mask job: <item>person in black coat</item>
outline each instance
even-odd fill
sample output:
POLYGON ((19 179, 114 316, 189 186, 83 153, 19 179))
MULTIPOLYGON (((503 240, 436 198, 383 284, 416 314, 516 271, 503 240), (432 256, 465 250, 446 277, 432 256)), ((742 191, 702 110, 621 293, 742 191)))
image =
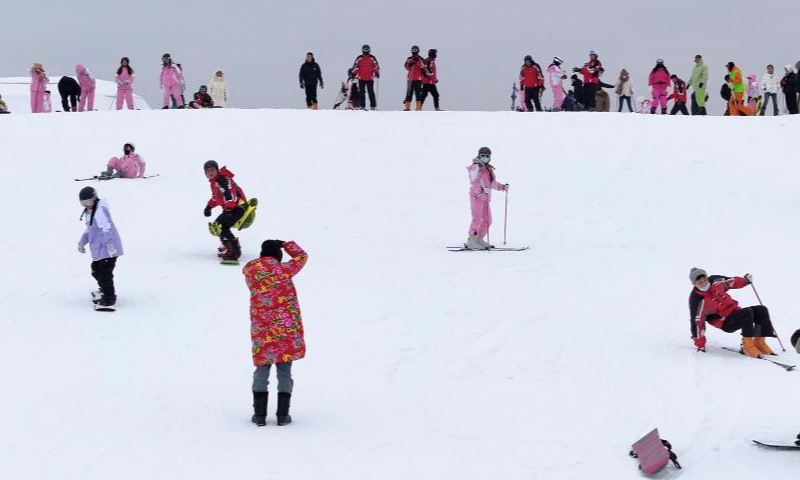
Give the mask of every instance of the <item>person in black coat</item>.
POLYGON ((582 80, 580 80, 577 74, 573 74, 570 78, 573 89, 573 93, 577 102, 584 106, 586 105, 584 90, 584 84, 582 80))
POLYGON ((798 78, 794 68, 789 65, 785 66, 785 74, 780 83, 785 97, 787 107, 789 114, 798 114, 798 105, 797 100, 798 86, 797 82, 798 78))
POLYGON ((77 80, 67 76, 63 76, 58 83, 58 90, 61 97, 62 108, 64 112, 76 112, 77 110, 78 103, 81 93, 81 87, 77 80))
POLYGON ((305 62, 301 66, 299 74, 300 88, 306 90, 306 98, 307 108, 318 110, 317 89, 317 81, 319 81, 320 89, 324 88, 324 84, 320 68, 314 58, 314 54, 308 51, 305 62))

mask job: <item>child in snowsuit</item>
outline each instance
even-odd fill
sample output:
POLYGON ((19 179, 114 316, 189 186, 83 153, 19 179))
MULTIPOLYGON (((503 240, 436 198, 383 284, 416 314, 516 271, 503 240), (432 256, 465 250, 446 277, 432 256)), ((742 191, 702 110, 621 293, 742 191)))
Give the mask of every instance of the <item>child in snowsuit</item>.
POLYGON ((194 109, 207 108, 214 108, 214 103, 213 99, 207 92, 207 88, 205 85, 201 85, 198 92, 193 95, 194 100, 190 102, 189 107, 194 109))
POLYGON ((751 74, 747 76, 748 83, 747 86, 748 106, 754 110, 759 111, 760 109, 760 105, 758 105, 760 98, 759 87, 756 75, 755 74, 751 74))
POLYGON ((75 70, 78 77, 78 81, 81 87, 81 95, 79 105, 79 112, 83 112, 87 109, 90 111, 94 110, 94 102, 96 86, 96 80, 88 69, 81 64, 77 64, 75 70))
POLYGON ((693 287, 689 300, 691 333, 694 344, 698 351, 705 351, 706 344, 705 329, 707 323, 728 333, 742 329, 742 351, 750 357, 758 358, 764 355, 775 355, 766 342, 764 337, 775 337, 768 309, 762 305, 740 308, 738 302, 727 293, 729 289, 740 289, 752 284, 752 277, 749 273, 742 277, 728 277, 717 275, 708 276, 704 270, 692 267, 689 277, 693 287))
POLYGON ((223 208, 223 212, 215 220, 221 229, 220 237, 221 245, 218 249, 218 257, 224 260, 238 260, 241 255, 241 249, 238 238, 233 235, 231 229, 244 214, 244 210, 239 201, 246 202, 247 198, 242 190, 233 179, 234 175, 225 166, 220 170, 216 161, 210 160, 204 163, 204 169, 206 177, 209 181, 212 195, 204 210, 204 215, 210 218, 213 208, 218 206, 223 208))
POLYGON ((563 80, 567 78, 566 73, 561 67, 562 61, 559 57, 554 57, 552 62, 547 69, 549 76, 549 81, 554 98, 553 111, 560 111, 562 106, 564 97, 563 80))
POLYGON ((131 141, 123 145, 124 156, 110 158, 107 164, 107 170, 101 173, 98 179, 103 180, 107 180, 115 178, 140 178, 144 176, 146 167, 146 163, 135 151, 135 146, 131 141))
POLYGON ((170 54, 164 54, 162 57, 162 68, 159 79, 159 86, 164 90, 163 103, 162 109, 169 109, 170 99, 177 104, 177 108, 184 108, 184 104, 181 95, 181 86, 185 84, 184 77, 181 70, 177 66, 173 64, 170 54))
POLYGON ((667 91, 670 83, 670 74, 664 64, 664 60, 658 59, 656 65, 651 72, 648 83, 652 88, 652 95, 651 114, 655 114, 658 106, 661 105, 661 114, 667 114, 667 101, 668 95, 667 91))
POLYGON ((302 318, 293 279, 306 264, 308 256, 304 250, 293 241, 267 240, 262 243, 260 257, 247 263, 243 270, 250 297, 252 356, 255 369, 252 386, 254 413, 251 421, 258 426, 265 426, 270 371, 272 364, 276 365, 278 384, 277 425, 282 426, 292 422, 289 412, 293 386, 291 371, 293 361, 304 358, 306 351, 302 318), (293 259, 281 264, 284 249, 293 259))
POLYGON ((508 191, 510 184, 502 184, 497 181, 494 172, 494 167, 489 164, 491 157, 491 150, 487 147, 481 147, 471 166, 467 168, 470 180, 470 197, 472 220, 470 225, 466 247, 475 250, 483 250, 492 248, 488 241, 484 240, 488 233, 492 222, 491 207, 491 190, 508 191))
POLYGON ((86 253, 85 246, 89 245, 93 261, 91 265, 91 271, 99 286, 99 290, 92 293, 94 303, 99 307, 107 309, 113 309, 117 298, 114 283, 114 269, 118 257, 123 255, 123 248, 119 234, 111 216, 109 206, 107 202, 98 198, 95 189, 91 187, 85 187, 80 191, 79 198, 84 211, 81 217, 85 222, 86 228, 78 243, 78 250, 81 254, 86 253))
POLYGON ((44 113, 44 101, 45 93, 49 80, 43 68, 42 64, 37 62, 33 64, 32 68, 30 69, 31 81, 30 89, 31 95, 31 113, 44 113))
POLYGON ((10 112, 7 105, 3 99, 2 101, 2 97, 0 94, 0 114, 10 114, 10 112))
POLYGON ((673 82, 673 93, 667 98, 675 101, 674 105, 669 115, 675 115, 679 112, 686 116, 690 115, 686 106, 688 96, 686 82, 673 74, 670 78, 673 82))
POLYGON ((120 66, 117 70, 115 79, 118 87, 116 102, 116 109, 121 111, 124 100, 129 110, 134 110, 133 95, 133 89, 132 85, 135 79, 134 71, 130 65, 128 57, 123 57, 120 62, 120 66))

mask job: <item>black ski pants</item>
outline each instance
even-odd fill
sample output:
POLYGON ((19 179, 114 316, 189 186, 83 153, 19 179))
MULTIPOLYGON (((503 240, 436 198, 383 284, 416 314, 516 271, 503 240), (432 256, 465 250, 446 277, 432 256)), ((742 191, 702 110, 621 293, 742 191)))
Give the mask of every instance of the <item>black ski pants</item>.
POLYGON ((116 301, 116 296, 114 284, 114 277, 113 272, 117 261, 117 257, 113 257, 91 262, 91 272, 93 277, 95 278, 102 293, 103 298, 113 303, 116 301))
POLYGON ((318 103, 317 98, 317 87, 316 83, 306 83, 305 85, 306 101, 307 107, 311 107, 313 103, 318 103))
POLYGON ((586 109, 592 111, 596 111, 596 94, 598 85, 594 83, 584 83, 584 96, 586 109))
POLYGON ((376 99, 374 89, 374 80, 364 81, 366 80, 359 80, 360 103, 359 103, 361 108, 365 108, 366 104, 366 95, 368 91, 370 102, 370 107, 374 109, 376 106, 376 99))
POLYGON ((405 99, 405 102, 410 102, 412 99, 412 94, 418 103, 422 101, 422 81, 415 81, 407 80, 407 91, 405 99))
POLYGON ((771 322, 769 312, 766 306, 760 305, 744 308, 734 312, 725 319, 722 326, 722 330, 728 333, 733 333, 741 328, 743 337, 775 337, 773 326, 771 322))
POLYGON ((77 111, 79 97, 81 93, 80 88, 77 89, 77 91, 66 91, 59 84, 59 94, 61 98, 61 102, 62 106, 64 112, 69 112, 73 109, 77 111))
POLYGON ((439 107, 439 94, 437 86, 434 84, 423 84, 423 89, 421 101, 423 105, 429 94, 433 97, 434 106, 437 110, 439 107))
POLYGON ((795 92, 784 92, 785 99, 787 108, 789 114, 798 114, 797 93, 795 92))
POLYGON ((541 87, 525 87, 524 91, 525 93, 525 104, 528 112, 533 111, 534 109, 534 103, 535 105, 535 111, 543 111, 540 102, 540 95, 541 87))
POLYGON ((231 229, 236 222, 244 216, 244 210, 241 206, 237 206, 236 208, 224 211, 217 217, 216 222, 220 224, 221 228, 220 240, 224 243, 231 241, 236 238, 231 231, 231 229))
POLYGON ((676 101, 670 113, 670 115, 675 115, 679 112, 683 114, 688 116, 689 114, 687 107, 685 102, 680 102, 676 101))

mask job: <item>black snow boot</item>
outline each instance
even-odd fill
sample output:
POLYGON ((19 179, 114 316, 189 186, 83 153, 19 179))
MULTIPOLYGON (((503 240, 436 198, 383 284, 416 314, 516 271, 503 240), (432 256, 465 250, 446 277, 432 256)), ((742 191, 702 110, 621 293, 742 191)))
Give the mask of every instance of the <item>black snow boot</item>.
POLYGON ((662 115, 666 115, 667 113, 667 108, 663 107, 661 109, 661 113, 662 115))
POLYGON ((268 392, 253 392, 253 401, 254 413, 251 420, 254 423, 258 426, 266 426, 266 417, 268 398, 268 392))
POLYGON ((291 393, 279 392, 278 395, 278 404, 276 413, 278 426, 283 426, 287 425, 292 422, 292 418, 289 414, 291 397, 291 393))
POLYGON ((656 114, 656 107, 651 107, 650 112, 652 114, 656 114))

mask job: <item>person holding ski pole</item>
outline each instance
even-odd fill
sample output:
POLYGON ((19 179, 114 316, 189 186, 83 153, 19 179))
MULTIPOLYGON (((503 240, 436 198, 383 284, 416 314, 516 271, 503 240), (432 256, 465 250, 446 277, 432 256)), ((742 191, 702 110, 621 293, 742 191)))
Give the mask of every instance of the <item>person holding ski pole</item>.
POLYGON ((114 271, 118 257, 123 255, 123 248, 119 234, 111 215, 108 203, 104 200, 99 199, 96 190, 92 187, 84 187, 79 193, 79 200, 84 209, 81 219, 85 222, 86 228, 78 243, 78 251, 82 254, 86 253, 86 245, 89 245, 92 257, 91 270, 92 275, 97 281, 99 289, 91 293, 96 310, 114 311, 117 298, 114 283, 114 271))
POLYGON ((470 199, 472 220, 470 224, 466 248, 474 250, 487 250, 493 247, 485 240, 492 222, 491 207, 491 190, 505 191, 509 190, 510 185, 499 183, 496 179, 494 168, 490 163, 492 153, 489 147, 481 147, 478 152, 478 156, 473 159, 471 166, 467 167, 470 181, 470 199))
POLYGON ((133 83, 135 79, 134 71, 130 64, 129 57, 123 57, 120 62, 120 66, 117 70, 115 79, 118 86, 116 102, 116 109, 121 111, 124 101, 130 111, 134 109, 133 94, 133 83))
POLYGON ((705 270, 698 268, 692 268, 689 275, 693 288, 690 294, 689 301, 691 334, 697 351, 706 351, 706 323, 727 333, 732 333, 741 329, 743 353, 756 359, 764 355, 776 355, 765 342, 765 337, 776 337, 767 306, 759 305, 743 308, 727 293, 731 289, 740 289, 752 284, 753 276, 747 273, 742 277, 729 277, 718 275, 708 276, 705 270))

